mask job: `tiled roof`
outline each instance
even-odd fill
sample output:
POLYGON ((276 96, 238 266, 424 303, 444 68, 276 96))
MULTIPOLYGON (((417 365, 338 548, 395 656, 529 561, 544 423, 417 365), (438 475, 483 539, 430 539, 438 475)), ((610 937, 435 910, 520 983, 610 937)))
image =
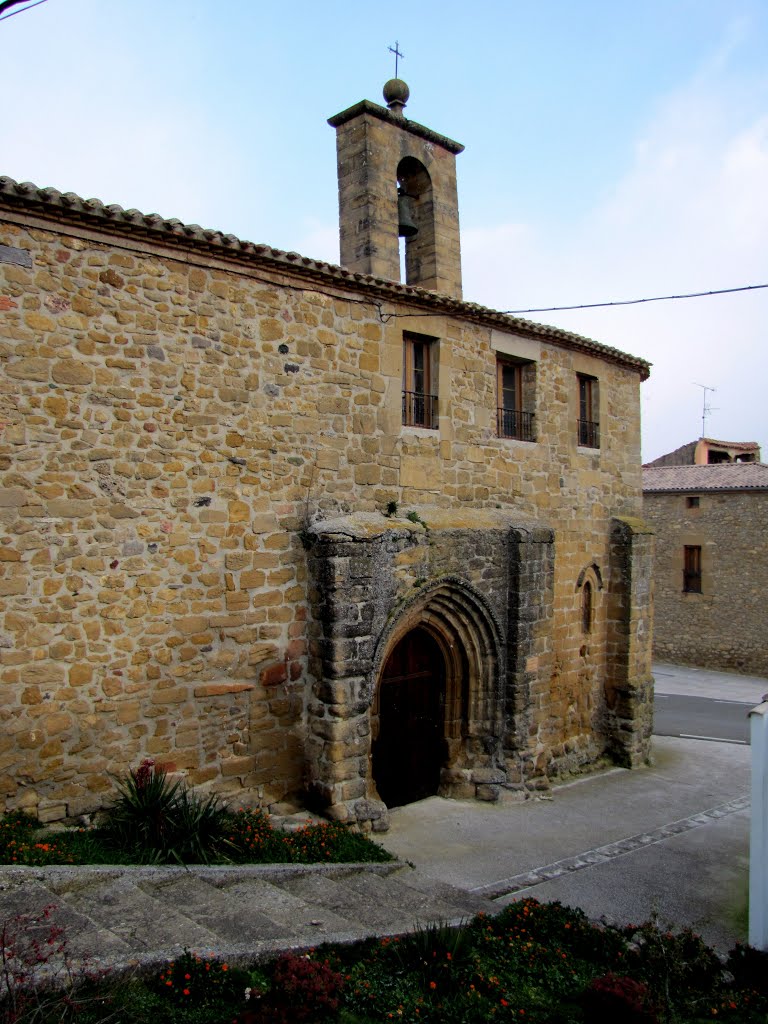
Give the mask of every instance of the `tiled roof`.
POLYGON ((643 492, 679 492, 753 490, 768 490, 768 465, 761 463, 720 463, 708 465, 691 465, 648 467, 643 467, 643 492))
POLYGON ((710 445, 728 448, 733 448, 746 451, 756 450, 760 447, 757 441, 746 441, 742 442, 718 440, 710 438, 700 439, 710 445))
POLYGON ((53 188, 41 188, 29 182, 19 183, 9 177, 0 176, 0 208, 53 219, 61 223, 100 229, 115 235, 130 236, 166 246, 200 252, 231 262, 283 271, 307 281, 307 288, 316 290, 323 285, 344 288, 369 297, 372 304, 387 300, 453 316, 528 337, 547 340, 566 348, 584 352, 635 370, 644 381, 649 375, 650 362, 573 333, 499 312, 478 304, 456 299, 420 288, 350 271, 342 267, 239 239, 231 235, 132 209, 126 210, 118 205, 107 205, 96 199, 85 200, 71 192, 63 193, 53 188))

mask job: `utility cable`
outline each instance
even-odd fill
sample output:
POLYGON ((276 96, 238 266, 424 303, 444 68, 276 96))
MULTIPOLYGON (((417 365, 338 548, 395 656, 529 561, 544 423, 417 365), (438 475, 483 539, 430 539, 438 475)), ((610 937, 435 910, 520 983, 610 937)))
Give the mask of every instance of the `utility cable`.
POLYGON ((524 313, 558 311, 585 309, 638 304, 652 302, 702 297, 748 291, 768 288, 768 284, 760 284, 698 292, 624 300, 586 304, 531 308, 516 310, 508 310, 503 312, 515 315, 524 313))

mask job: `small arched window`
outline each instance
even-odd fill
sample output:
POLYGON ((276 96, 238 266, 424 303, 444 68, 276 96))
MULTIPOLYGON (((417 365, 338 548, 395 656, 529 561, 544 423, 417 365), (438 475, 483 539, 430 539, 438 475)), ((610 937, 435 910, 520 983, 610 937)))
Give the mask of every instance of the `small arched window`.
POLYGON ((582 592, 582 631, 586 634, 591 633, 593 621, 593 589, 591 581, 587 580, 583 583, 582 592))

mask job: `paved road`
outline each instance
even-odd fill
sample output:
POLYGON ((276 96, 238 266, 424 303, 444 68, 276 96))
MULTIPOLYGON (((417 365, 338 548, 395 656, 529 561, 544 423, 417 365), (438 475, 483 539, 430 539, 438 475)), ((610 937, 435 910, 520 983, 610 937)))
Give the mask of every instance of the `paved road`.
POLYGON ((676 694, 684 696, 696 696, 745 702, 754 706, 760 703, 768 690, 768 678, 742 675, 714 671, 702 668, 658 662, 653 665, 656 695, 665 694, 676 694))
MULTIPOLYGON (((632 772, 616 768, 555 787, 552 798, 502 806, 434 798, 393 810, 391 831, 381 838, 389 850, 416 863, 420 872, 506 903, 525 894, 581 907, 592 917, 637 923, 657 912, 662 923, 692 926, 708 940, 726 951, 735 941, 745 941, 748 881, 750 748, 744 744, 655 736, 652 765, 632 772)), ((654 668, 657 699, 667 695, 706 699, 708 712, 736 704, 736 715, 758 704, 768 689, 768 680, 658 663, 654 668)))
POLYGON ((726 699, 694 696, 685 696, 657 693, 655 700, 654 734, 661 736, 678 736, 686 738, 737 743, 749 743, 749 730, 748 713, 755 704, 726 699))

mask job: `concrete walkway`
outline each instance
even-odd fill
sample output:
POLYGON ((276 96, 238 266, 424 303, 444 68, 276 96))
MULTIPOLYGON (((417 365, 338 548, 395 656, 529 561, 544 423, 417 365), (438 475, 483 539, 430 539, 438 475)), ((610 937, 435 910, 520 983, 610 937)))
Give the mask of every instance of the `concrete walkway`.
MULTIPOLYGON (((750 748, 734 744, 655 736, 652 766, 637 770, 612 769, 553 789, 552 799, 504 807, 433 799, 391 811, 392 827, 383 842, 390 851, 419 865, 422 872, 504 903, 526 894, 580 907, 592 917, 636 924, 657 913, 662 923, 693 926, 709 942, 724 948, 747 938, 750 748)), ((656 665, 657 692, 687 694, 758 703, 768 688, 768 680, 662 664, 656 665)))

